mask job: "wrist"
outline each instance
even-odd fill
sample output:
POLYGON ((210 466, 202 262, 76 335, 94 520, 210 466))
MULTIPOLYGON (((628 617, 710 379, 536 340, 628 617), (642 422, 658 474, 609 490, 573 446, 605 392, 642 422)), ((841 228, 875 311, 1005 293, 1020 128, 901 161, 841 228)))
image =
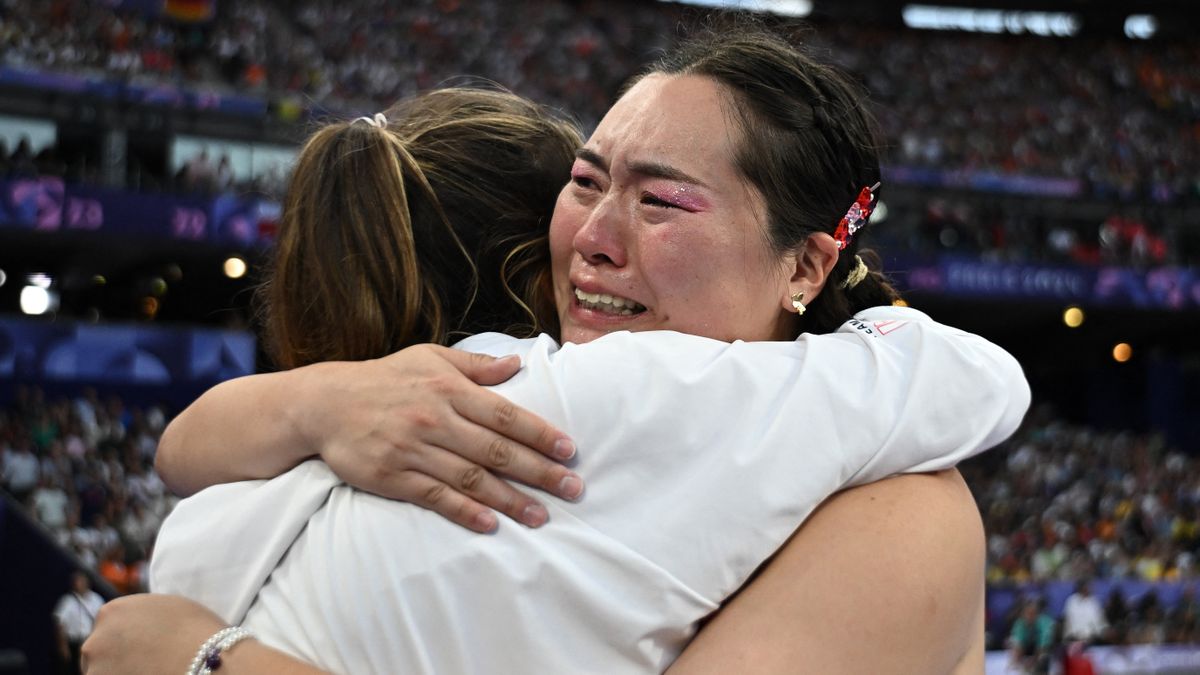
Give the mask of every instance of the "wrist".
POLYGON ((217 631, 200 646, 187 671, 188 675, 210 675, 221 668, 229 657, 229 652, 241 643, 253 638, 252 632, 240 626, 228 626, 217 631))
POLYGON ((308 459, 321 457, 325 446, 325 424, 324 415, 328 410, 328 406, 322 404, 328 401, 327 395, 334 385, 331 379, 352 364, 344 362, 329 362, 313 364, 281 372, 281 399, 288 402, 282 406, 282 416, 294 441, 295 454, 293 466, 308 459))

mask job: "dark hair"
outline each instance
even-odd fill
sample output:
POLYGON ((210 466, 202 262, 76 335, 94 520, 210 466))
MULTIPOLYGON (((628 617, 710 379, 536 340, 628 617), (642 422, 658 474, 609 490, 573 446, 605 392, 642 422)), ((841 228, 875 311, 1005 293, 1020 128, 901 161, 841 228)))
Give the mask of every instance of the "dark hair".
POLYGON ((386 112, 386 126, 360 121, 331 123, 310 136, 298 158, 285 199, 275 251, 258 294, 267 351, 279 367, 290 368, 322 361, 375 359, 414 343, 446 343, 455 332, 472 333, 493 330, 555 331, 547 236, 552 209, 581 141, 578 129, 535 104, 508 92, 466 88, 436 90, 402 102, 386 112))
MULTIPOLYGON (((728 110, 743 135, 734 161, 741 173, 762 195, 767 206, 768 238, 778 252, 794 250, 815 232, 832 233, 863 187, 875 185, 880 175, 876 123, 866 107, 866 92, 841 72, 816 61, 775 31, 743 18, 731 25, 717 25, 697 32, 652 65, 642 74, 699 75, 718 81, 728 95, 728 110)), ((879 270, 879 256, 860 248, 856 238, 841 253, 820 295, 809 305, 799 324, 802 330, 815 333, 832 332, 856 312, 871 306, 893 303, 900 296, 879 271, 873 271, 851 289, 842 289, 841 284, 856 267, 855 255, 860 255, 869 268, 879 270)))

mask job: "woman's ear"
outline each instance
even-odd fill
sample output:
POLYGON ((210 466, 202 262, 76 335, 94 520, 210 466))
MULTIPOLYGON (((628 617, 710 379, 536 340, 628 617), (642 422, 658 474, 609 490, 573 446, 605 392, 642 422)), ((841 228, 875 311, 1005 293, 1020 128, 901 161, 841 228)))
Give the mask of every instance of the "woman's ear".
POLYGON ((783 299, 783 306, 788 311, 795 311, 793 304, 793 296, 803 293, 802 303, 806 305, 812 302, 822 291, 832 270, 838 261, 839 253, 836 242, 831 235, 823 232, 810 234, 794 253, 794 265, 788 284, 788 297, 783 299))

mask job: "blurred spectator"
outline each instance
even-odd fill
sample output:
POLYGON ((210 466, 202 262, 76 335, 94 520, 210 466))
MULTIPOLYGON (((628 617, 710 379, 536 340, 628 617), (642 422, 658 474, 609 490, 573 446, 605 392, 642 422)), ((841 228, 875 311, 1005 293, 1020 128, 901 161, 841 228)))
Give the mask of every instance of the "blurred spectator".
POLYGON ((1137 620, 1133 621, 1129 633, 1129 642, 1133 644, 1149 644, 1156 645, 1165 643, 1167 630, 1165 614, 1156 594, 1152 591, 1146 595, 1139 604, 1137 620))
POLYGON ((18 501, 24 503, 38 485, 40 474, 40 462, 33 452, 31 442, 27 440, 17 439, 13 446, 5 448, 3 454, 3 463, 0 469, 5 487, 11 492, 18 501))
POLYGON ((1193 643, 1200 642, 1200 635, 1197 630, 1200 626, 1200 606, 1197 602, 1195 585, 1189 585, 1184 591, 1176 605, 1169 611, 1167 616, 1169 629, 1166 636, 1167 642, 1176 643, 1193 643))
POLYGON ((70 501, 67 495, 59 485, 59 478, 57 474, 43 473, 39 486, 33 493, 31 504, 35 515, 39 521, 49 529, 55 531, 65 528, 67 524, 67 514, 70 501))
POLYGON ((80 648, 92 631, 97 614, 104 602, 100 595, 91 590, 90 584, 87 574, 77 570, 71 576, 71 591, 60 599, 54 611, 59 656, 70 673, 80 673, 80 648))
POLYGON ((190 191, 201 192, 212 192, 215 186, 216 169, 211 162, 207 149, 204 149, 185 164, 183 171, 184 188, 190 191))
POLYGON ((1103 609, 1099 601, 1091 592, 1088 581, 1082 581, 1077 584, 1076 592, 1067 598, 1062 615, 1064 641, 1079 641, 1090 644, 1101 640, 1108 628, 1103 609))
POLYGON ((228 192, 234 188, 234 177, 233 172, 228 155, 222 155, 219 161, 215 172, 214 181, 214 189, 219 192, 228 192))
POLYGON ((107 581, 121 594, 127 594, 137 589, 137 583, 131 573, 131 569, 126 565, 126 555, 125 548, 118 542, 107 549, 98 568, 100 575, 107 581))
POLYGON ((7 162, 8 168, 8 176, 12 178, 33 178, 39 174, 35 163, 30 141, 28 137, 22 137, 7 162))
POLYGON ((1022 606, 1020 614, 1013 624, 1008 640, 1011 661, 1023 672, 1034 673, 1047 673, 1055 647, 1056 621, 1043 610, 1041 601, 1036 599, 1027 599, 1022 606))
POLYGON ((120 528, 123 540, 127 542, 134 548, 133 552, 136 556, 145 557, 156 535, 160 524, 159 519, 143 506, 143 502, 137 499, 132 499, 128 511, 123 515, 120 528))
POLYGON ((1084 651, 1084 644, 1076 642, 1068 645, 1064 654, 1063 671, 1063 675, 1096 675, 1096 670, 1090 659, 1084 651))
POLYGON ((1127 604, 1124 594, 1120 588, 1115 588, 1110 594, 1105 607, 1105 619, 1110 627, 1111 642, 1118 645, 1127 644, 1132 616, 1127 604))

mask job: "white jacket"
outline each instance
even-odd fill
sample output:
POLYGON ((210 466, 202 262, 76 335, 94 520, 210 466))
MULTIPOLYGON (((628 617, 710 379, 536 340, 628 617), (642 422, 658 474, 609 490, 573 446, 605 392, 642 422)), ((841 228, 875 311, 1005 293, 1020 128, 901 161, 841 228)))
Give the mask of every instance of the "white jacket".
POLYGON ((670 332, 616 333, 583 345, 559 346, 547 336, 523 341, 492 333, 460 342, 459 349, 522 356, 522 372, 495 390, 568 432, 579 446, 577 470, 588 484, 584 498, 575 504, 539 494, 551 513, 549 524, 534 531, 504 519, 495 535, 477 535, 415 506, 383 499, 345 486, 322 462, 309 461, 277 479, 215 486, 181 502, 162 527, 151 568, 152 590, 195 598, 229 621, 253 628, 264 642, 323 668, 344 673, 651 673, 669 666, 694 633, 697 622, 713 611, 780 547, 819 503, 842 488, 901 473, 945 469, 1002 441, 1016 429, 1029 403, 1029 388, 1013 357, 984 339, 937 323, 913 309, 883 307, 865 311, 831 335, 805 335, 791 343, 727 343, 670 332))

